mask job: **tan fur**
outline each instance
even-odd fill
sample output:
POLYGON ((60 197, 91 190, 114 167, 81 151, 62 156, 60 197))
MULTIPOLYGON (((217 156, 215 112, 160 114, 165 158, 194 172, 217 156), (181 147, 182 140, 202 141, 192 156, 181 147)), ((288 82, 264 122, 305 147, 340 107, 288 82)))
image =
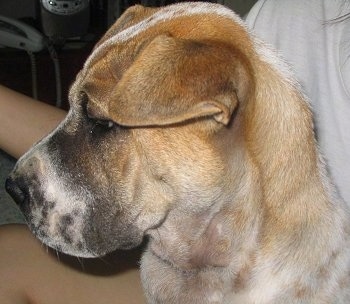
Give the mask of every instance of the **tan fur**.
MULTIPOLYGON (((311 111, 295 80, 284 63, 271 50, 249 33, 240 20, 226 8, 212 4, 188 3, 161 9, 151 9, 138 6, 129 9, 106 34, 96 46, 70 90, 71 115, 58 131, 71 138, 80 131, 83 99, 90 119, 109 120, 122 127, 114 139, 104 137, 96 149, 86 144, 84 150, 85 160, 74 169, 84 168, 84 176, 100 196, 118 204, 117 219, 122 221, 117 231, 122 236, 115 247, 124 247, 130 226, 136 229, 131 239, 136 245, 138 233, 149 236, 149 244, 141 263, 142 280, 149 303, 184 303, 295 304, 350 303, 349 269, 350 262, 349 232, 350 218, 345 204, 338 199, 328 179, 314 139, 311 111), (196 14, 190 10, 199 8, 196 14)), ((99 245, 97 252, 109 251, 108 245, 99 245)))

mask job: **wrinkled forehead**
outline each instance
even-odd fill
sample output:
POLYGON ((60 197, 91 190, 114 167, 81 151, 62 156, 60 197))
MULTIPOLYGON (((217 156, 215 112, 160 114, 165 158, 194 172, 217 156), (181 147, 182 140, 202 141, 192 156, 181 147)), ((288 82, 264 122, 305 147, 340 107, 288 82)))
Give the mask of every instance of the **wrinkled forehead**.
POLYGON ((108 39, 98 46, 90 56, 84 65, 84 69, 87 69, 105 50, 110 48, 110 46, 117 45, 128 41, 158 24, 164 23, 166 21, 171 20, 176 21, 178 18, 202 15, 208 15, 230 19, 244 27, 244 26, 241 20, 237 15, 227 8, 223 6, 211 3, 178 3, 180 4, 171 5, 154 11, 154 13, 137 23, 121 31, 108 39))
POLYGON ((236 27, 240 33, 246 33, 246 27, 239 17, 232 11, 224 6, 213 3, 207 3, 194 2, 190 3, 180 3, 157 9, 148 9, 144 8, 144 12, 140 11, 140 8, 130 16, 137 22, 128 21, 128 26, 120 31, 116 30, 111 34, 111 30, 102 38, 86 61, 75 82, 72 87, 70 94, 70 100, 74 100, 76 94, 82 90, 93 90, 94 92, 101 91, 105 98, 110 86, 119 81, 123 74, 132 63, 137 54, 141 48, 155 37, 164 33, 178 38, 191 39, 212 39, 228 41, 232 39, 232 30, 228 31, 223 29, 236 27))

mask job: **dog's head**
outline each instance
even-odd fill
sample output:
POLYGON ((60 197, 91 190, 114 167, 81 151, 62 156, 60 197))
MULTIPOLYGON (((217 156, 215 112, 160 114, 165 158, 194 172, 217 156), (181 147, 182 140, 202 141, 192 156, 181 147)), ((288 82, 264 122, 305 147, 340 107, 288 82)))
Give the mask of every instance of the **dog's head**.
POLYGON ((177 208, 187 213, 206 211, 219 199, 225 199, 226 175, 226 149, 235 149, 223 139, 228 129, 234 129, 234 121, 245 104, 253 87, 249 61, 245 55, 251 48, 247 33, 237 17, 229 10, 216 4, 192 3, 175 5, 159 9, 153 9, 137 6, 128 10, 105 35, 97 45, 80 72, 70 91, 70 110, 65 120, 49 135, 38 143, 20 159, 8 180, 7 187, 21 207, 32 230, 38 238, 48 245, 69 254, 83 256, 97 256, 118 248, 129 248, 139 245, 147 231, 162 224, 170 211, 177 208))

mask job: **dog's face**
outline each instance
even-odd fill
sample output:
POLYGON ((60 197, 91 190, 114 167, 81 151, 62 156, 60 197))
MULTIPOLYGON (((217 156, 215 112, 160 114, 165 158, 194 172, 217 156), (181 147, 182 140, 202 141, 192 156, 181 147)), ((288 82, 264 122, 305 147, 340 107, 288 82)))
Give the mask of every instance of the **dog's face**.
POLYGON ((249 79, 249 65, 242 51, 246 46, 236 47, 226 41, 224 28, 237 31, 237 40, 244 41, 245 32, 230 19, 217 13, 223 8, 209 4, 192 4, 174 6, 159 10, 136 7, 127 11, 96 47, 70 90, 70 110, 66 118, 54 132, 33 147, 18 163, 9 180, 8 188, 20 205, 32 230, 38 238, 48 245, 69 254, 88 257, 102 255, 117 248, 130 248, 138 245, 149 230, 162 225, 171 211, 175 209, 188 213, 193 212, 204 213, 219 197, 224 197, 226 157, 225 149, 232 149, 231 145, 225 144, 225 131, 232 127, 233 113, 239 116, 239 104, 247 98, 251 85, 249 79))

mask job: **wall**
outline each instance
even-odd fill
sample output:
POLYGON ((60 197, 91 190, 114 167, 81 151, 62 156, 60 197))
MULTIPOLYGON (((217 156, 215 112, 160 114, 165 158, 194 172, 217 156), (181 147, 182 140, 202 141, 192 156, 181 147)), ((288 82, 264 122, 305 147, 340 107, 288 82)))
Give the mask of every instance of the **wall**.
POLYGON ((17 19, 25 17, 34 17, 36 12, 35 3, 35 1, 40 1, 38 0, 0 0, 0 15, 3 15, 17 19))

